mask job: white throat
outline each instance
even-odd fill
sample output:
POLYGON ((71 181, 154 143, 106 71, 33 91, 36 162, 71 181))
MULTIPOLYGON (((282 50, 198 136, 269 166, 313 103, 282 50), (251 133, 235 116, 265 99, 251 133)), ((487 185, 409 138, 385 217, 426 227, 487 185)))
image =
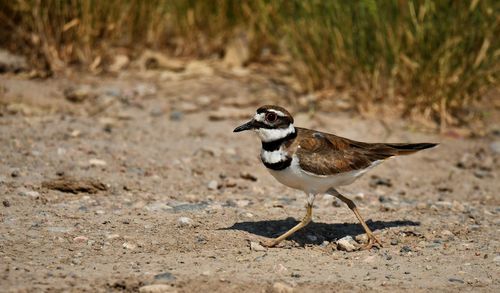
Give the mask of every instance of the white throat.
POLYGON ((295 128, 293 124, 291 124, 286 128, 271 129, 265 128, 261 128, 255 129, 255 131, 261 140, 261 141, 266 142, 270 142, 278 140, 285 137, 290 134, 294 132, 295 132, 295 128))

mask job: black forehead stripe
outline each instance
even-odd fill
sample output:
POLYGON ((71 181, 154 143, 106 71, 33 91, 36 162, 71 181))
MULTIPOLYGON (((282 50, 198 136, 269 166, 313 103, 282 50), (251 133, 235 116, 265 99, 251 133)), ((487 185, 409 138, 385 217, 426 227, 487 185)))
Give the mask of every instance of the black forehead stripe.
POLYGON ((283 143, 287 141, 295 139, 297 137, 297 133, 294 129, 294 131, 290 133, 286 136, 277 140, 268 142, 262 142, 262 149, 264 149, 266 151, 273 151, 278 150, 283 143))
POLYGON ((284 160, 279 162, 273 163, 268 163, 262 160, 262 161, 267 168, 278 171, 281 170, 285 169, 291 165, 292 159, 291 157, 288 157, 284 160))

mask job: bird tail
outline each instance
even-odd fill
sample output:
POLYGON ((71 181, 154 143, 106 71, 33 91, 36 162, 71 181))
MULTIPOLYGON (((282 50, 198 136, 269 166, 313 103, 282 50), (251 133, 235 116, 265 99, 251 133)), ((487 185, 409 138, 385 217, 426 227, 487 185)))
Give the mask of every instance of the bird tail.
POLYGON ((389 144, 384 144, 389 147, 395 151, 395 155, 407 155, 412 154, 421 150, 422 150, 435 147, 439 144, 436 143, 387 143, 389 144))

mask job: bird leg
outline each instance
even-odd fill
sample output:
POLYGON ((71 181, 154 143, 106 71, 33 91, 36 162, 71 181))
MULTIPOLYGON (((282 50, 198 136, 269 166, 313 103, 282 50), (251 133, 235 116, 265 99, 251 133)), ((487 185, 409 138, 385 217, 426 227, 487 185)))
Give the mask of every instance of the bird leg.
POLYGON ((378 245, 379 247, 383 247, 381 243, 375 236, 366 223, 360 214, 356 206, 353 201, 347 198, 334 189, 330 189, 329 192, 330 193, 338 198, 342 201, 347 204, 348 207, 352 210, 365 231, 367 235, 368 239, 368 241, 366 245, 362 247, 363 250, 367 250, 371 248, 375 245, 378 245))
POLYGON ((295 226, 280 236, 276 238, 269 242, 261 242, 262 245, 266 247, 273 247, 277 245, 284 240, 293 234, 297 231, 308 225, 311 222, 312 218, 312 211, 313 203, 315 195, 310 194, 306 205, 306 214, 301 221, 295 226))

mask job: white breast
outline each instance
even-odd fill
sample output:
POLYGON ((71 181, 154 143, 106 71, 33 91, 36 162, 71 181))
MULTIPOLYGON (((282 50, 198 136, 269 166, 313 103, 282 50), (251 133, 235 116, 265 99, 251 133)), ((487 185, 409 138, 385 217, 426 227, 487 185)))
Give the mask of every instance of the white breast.
POLYGON ((370 169, 380 163, 380 161, 374 162, 371 166, 365 169, 352 171, 339 174, 326 176, 322 175, 315 175, 300 168, 298 157, 294 154, 291 165, 287 168, 279 171, 268 169, 271 174, 281 183, 289 187, 302 190, 308 193, 312 193, 316 194, 321 193, 325 193, 328 189, 350 184, 360 177, 370 169))

